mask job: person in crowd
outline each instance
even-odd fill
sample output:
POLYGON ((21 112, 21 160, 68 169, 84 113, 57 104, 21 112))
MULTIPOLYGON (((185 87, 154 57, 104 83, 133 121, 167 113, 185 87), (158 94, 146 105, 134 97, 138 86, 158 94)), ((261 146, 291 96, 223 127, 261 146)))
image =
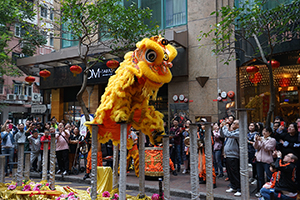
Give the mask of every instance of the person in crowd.
POLYGON ((69 159, 68 161, 69 155, 69 144, 68 146, 70 134, 64 129, 64 124, 60 123, 58 126, 58 131, 55 137, 56 139, 56 154, 59 170, 58 168, 57 174, 62 173, 63 175, 67 175, 68 174, 67 170, 69 169, 69 159))
POLYGON ((48 155, 47 170, 50 170, 49 165, 50 167, 50 156, 51 138, 50 131, 47 129, 45 129, 44 132, 43 136, 42 134, 40 141, 41 139, 41 157, 43 161, 44 147, 44 141, 49 141, 48 144, 48 155))
MULTIPOLYGON (((260 135, 255 135, 255 141, 253 145, 253 146, 257 151, 255 155, 256 155, 256 162, 257 160, 256 166, 258 181, 258 186, 259 190, 260 190, 265 182, 265 178, 264 174, 266 173, 267 179, 269 182, 272 176, 272 172, 270 170, 270 165, 273 161, 273 152, 275 149, 276 145, 276 141, 274 138, 270 137, 272 133, 272 129, 269 127, 263 129, 263 137, 258 136, 260 135)), ((259 198, 261 196, 260 192, 259 192, 254 195, 259 198)))
POLYGON ((216 174, 217 175, 218 173, 218 177, 224 177, 222 162, 222 156, 223 142, 220 136, 220 131, 218 123, 214 123, 213 128, 213 139, 214 143, 213 148, 213 154, 214 166, 216 174))
POLYGON ((139 177, 139 153, 137 145, 138 141, 138 138, 137 131, 131 127, 131 131, 129 135, 128 134, 128 138, 132 140, 133 144, 132 148, 127 152, 127 165, 126 169, 128 170, 128 169, 132 162, 133 159, 134 163, 134 168, 136 176, 139 177))
POLYGON ((8 121, 8 123, 5 123, 5 129, 2 133, 1 131, 1 136, 2 146, 1 151, 2 149, 2 154, 7 154, 10 156, 6 156, 5 163, 5 174, 6 176, 10 175, 10 176, 12 175, 12 171, 13 165, 11 164, 8 165, 8 163, 12 163, 13 162, 14 150, 14 142, 15 142, 12 131, 11 130, 11 126, 8 121), (8 170, 8 166, 9 168, 9 173, 8 170))
POLYGON ((45 122, 45 126, 44 129, 50 130, 51 126, 51 122, 47 122, 46 124, 45 122))
POLYGON ((255 184, 257 178, 257 174, 255 156, 256 151, 254 147, 253 148, 254 140, 255 136, 259 134, 256 130, 257 130, 257 128, 256 123, 252 122, 249 125, 248 129, 249 131, 247 135, 248 147, 248 163, 252 165, 252 176, 249 181, 252 185, 252 183, 255 184))
POLYGON ((31 171, 35 171, 39 172, 41 169, 41 154, 40 149, 41 147, 40 136, 36 128, 32 131, 32 135, 30 135, 29 134, 28 139, 30 143, 31 155, 30 154, 31 171))
POLYGON ((278 122, 274 122, 273 127, 273 134, 274 138, 276 138, 276 134, 279 127, 280 127, 280 123, 278 122))
POLYGON ((275 197, 275 199, 279 199, 292 200, 297 198, 297 186, 295 180, 296 164, 295 166, 296 161, 297 163, 298 157, 292 153, 289 153, 285 155, 283 159, 282 158, 282 154, 280 151, 276 151, 277 159, 275 163, 275 167, 278 171, 279 174, 278 179, 275 183, 275 188, 272 188, 268 189, 263 187, 260 191, 260 192, 264 199, 268 200, 271 199, 271 195, 275 197))
MULTIPOLYGON (((189 170, 189 147, 188 147, 185 145, 183 145, 183 154, 182 156, 184 165, 184 169, 182 173, 184 174, 188 172, 189 170)), ((189 120, 187 120, 185 124, 184 130, 182 134, 183 136, 183 142, 185 138, 189 137, 190 134, 189 133, 190 130, 189 129, 191 121, 189 120)))
POLYGON ((24 130, 27 131, 27 130, 29 127, 29 126, 32 122, 32 120, 28 119, 27 119, 25 123, 24 130))
MULTIPOLYGON (((199 162, 198 161, 199 179, 199 184, 206 184, 206 165, 205 146, 205 141, 204 143, 205 137, 205 131, 206 133, 205 126, 205 122, 207 122, 208 121, 204 118, 201 118, 201 124, 197 133, 197 136, 200 141, 200 145, 198 146, 199 150, 199 154, 198 158, 199 162)), ((216 176, 214 166, 213 167, 213 188, 216 188, 216 176)), ((212 141, 212 146, 214 146, 213 142, 213 138, 212 141)))
POLYGON ((36 127, 39 132, 39 133, 43 133, 44 132, 44 128, 43 123, 39 122, 37 122, 36 125, 36 127))
POLYGON ((69 140, 69 150, 70 148, 69 155, 69 171, 73 170, 72 169, 73 163, 74 165, 74 160, 76 159, 75 163, 75 167, 78 162, 79 152, 79 142, 81 141, 81 137, 79 133, 79 129, 77 127, 74 129, 75 130, 71 132, 69 140))
POLYGON ((228 121, 222 122, 221 125, 222 131, 220 132, 222 137, 226 137, 228 139, 227 140, 224 147, 224 152, 226 156, 226 161, 227 171, 229 179, 231 186, 226 192, 230 193, 231 192, 235 192, 233 196, 241 196, 240 172, 240 166, 239 145, 239 120, 234 120, 231 126, 229 127, 228 121))
POLYGON ((274 163, 270 163, 270 168, 269 168, 272 174, 272 176, 269 182, 266 182, 263 186, 263 188, 267 189, 274 188, 275 188, 275 184, 279 179, 280 172, 279 174, 278 171, 275 167, 275 163, 273 162, 274 163))
POLYGON ((58 124, 56 119, 54 115, 51 119, 51 127, 55 127, 53 128, 58 129, 58 124))
POLYGON ((30 133, 25 131, 24 129, 24 125, 25 124, 22 123, 18 124, 18 132, 15 134, 14 138, 16 143, 25 143, 24 146, 24 151, 30 151, 30 147, 28 137, 30 134, 30 133))
POLYGON ((171 138, 175 139, 174 140, 175 160, 175 162, 173 161, 177 166, 177 171, 180 172, 182 162, 181 157, 181 146, 180 146, 182 138, 182 124, 181 127, 180 127, 177 120, 174 120, 173 122, 173 126, 170 130, 171 138))
POLYGON ((263 136, 262 133, 263 127, 264 129, 264 124, 261 122, 257 122, 256 125, 256 131, 257 131, 259 136, 263 136))
POLYGON ((27 135, 32 135, 33 133, 33 131, 37 131, 39 134, 39 132, 36 128, 36 124, 32 122, 29 124, 29 126, 26 131, 25 131, 27 135))

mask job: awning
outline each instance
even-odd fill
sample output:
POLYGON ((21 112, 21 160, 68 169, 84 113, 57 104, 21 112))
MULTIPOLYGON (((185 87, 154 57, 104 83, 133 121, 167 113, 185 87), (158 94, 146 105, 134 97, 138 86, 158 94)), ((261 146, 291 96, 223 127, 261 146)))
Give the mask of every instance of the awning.
MULTIPOLYGON (((28 57, 17 59, 17 64, 18 68, 22 70, 25 74, 35 76, 39 76, 40 69, 46 69, 63 66, 70 65, 78 64, 82 63, 81 59, 80 59, 77 46, 72 47, 64 49, 60 49, 59 51, 50 53, 51 54, 40 55, 28 57)), ((176 46, 181 46, 179 47, 187 48, 187 30, 180 31, 176 31, 168 29, 169 30, 165 30, 165 38, 167 39, 176 46)), ((110 51, 109 47, 96 45, 89 48, 89 59, 92 60, 96 56, 102 53, 108 52, 110 51)), ((106 59, 111 59, 113 55, 105 54, 106 59)), ((84 47, 82 47, 83 54, 87 49, 84 47)))

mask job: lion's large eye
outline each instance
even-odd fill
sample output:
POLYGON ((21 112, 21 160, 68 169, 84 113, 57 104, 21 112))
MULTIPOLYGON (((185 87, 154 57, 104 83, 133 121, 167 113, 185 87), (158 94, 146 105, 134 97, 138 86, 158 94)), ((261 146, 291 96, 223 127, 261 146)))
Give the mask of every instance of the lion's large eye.
POLYGON ((156 52, 154 50, 148 49, 146 52, 145 56, 146 60, 150 62, 154 62, 157 56, 156 52))
POLYGON ((167 53, 164 53, 164 55, 163 60, 168 61, 169 57, 167 53))

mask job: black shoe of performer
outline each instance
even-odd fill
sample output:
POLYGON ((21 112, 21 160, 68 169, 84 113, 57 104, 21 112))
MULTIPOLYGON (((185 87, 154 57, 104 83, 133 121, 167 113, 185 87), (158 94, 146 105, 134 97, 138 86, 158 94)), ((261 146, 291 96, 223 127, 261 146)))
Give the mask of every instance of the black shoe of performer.
POLYGON ((86 173, 84 177, 83 176, 83 180, 87 180, 85 179, 90 178, 89 173, 86 173))

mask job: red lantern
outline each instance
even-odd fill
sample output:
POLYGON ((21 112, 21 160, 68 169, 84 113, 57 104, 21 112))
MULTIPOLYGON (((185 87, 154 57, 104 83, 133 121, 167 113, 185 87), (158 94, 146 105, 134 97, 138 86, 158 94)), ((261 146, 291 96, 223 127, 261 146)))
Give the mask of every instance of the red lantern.
POLYGON ((76 77, 76 75, 81 73, 82 72, 82 68, 81 67, 77 65, 74 65, 70 67, 70 71, 72 72, 74 77, 76 77))
POLYGON ((300 64, 300 56, 297 61, 298 64, 300 64))
POLYGON ((291 81, 289 78, 281 78, 279 82, 280 86, 283 87, 288 87, 290 85, 291 81))
MULTIPOLYGON (((280 66, 280 62, 275 60, 271 60, 271 63, 272 69, 276 69, 280 66)), ((270 63, 269 60, 268 63, 270 63)))
POLYGON ((29 83, 30 86, 34 81, 35 83, 35 78, 31 76, 29 76, 25 78, 25 81, 29 83))
POLYGON ((116 60, 113 59, 111 60, 106 63, 107 67, 112 68, 110 69, 115 69, 119 66, 119 62, 116 60))
POLYGON ((259 83, 262 79, 262 77, 261 73, 258 72, 256 73, 252 76, 253 77, 249 76, 249 80, 253 83, 255 84, 259 83))
POLYGON ((235 93, 232 91, 228 91, 227 95, 230 99, 234 99, 235 93))
POLYGON ((45 81, 46 79, 46 78, 50 76, 51 74, 51 72, 45 69, 41 71, 40 70, 39 75, 44 78, 45 81))
POLYGON ((259 70, 260 69, 256 66, 248 66, 246 69, 247 73, 252 74, 250 75, 257 73, 259 70))

